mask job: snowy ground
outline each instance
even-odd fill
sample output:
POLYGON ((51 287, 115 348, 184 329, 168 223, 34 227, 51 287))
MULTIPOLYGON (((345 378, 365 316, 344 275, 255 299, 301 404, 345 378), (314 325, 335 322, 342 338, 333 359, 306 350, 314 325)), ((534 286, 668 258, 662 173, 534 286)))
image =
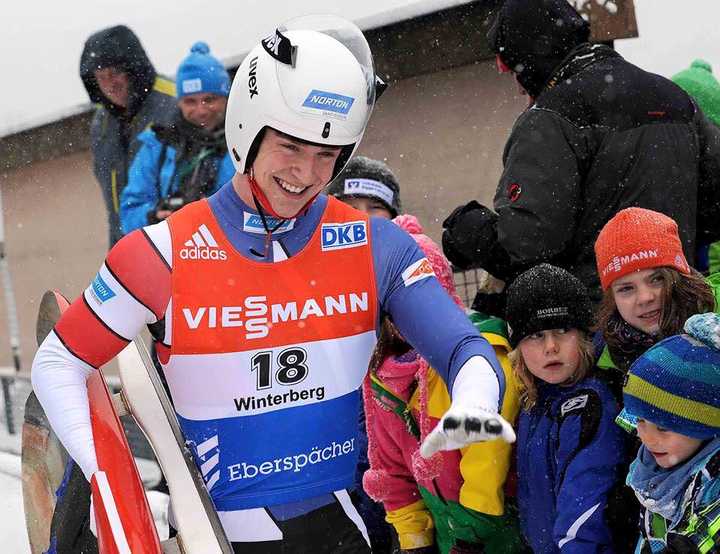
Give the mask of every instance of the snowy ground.
POLYGON ((3 416, 0 420, 0 540, 2 540, 2 551, 15 554, 29 554, 30 550, 26 531, 23 508, 21 475, 20 468, 20 432, 22 408, 27 394, 28 385, 18 381, 12 388, 13 398, 17 401, 14 406, 15 421, 17 433, 13 435, 8 435, 4 414, 4 405, 0 397, 0 407, 3 411, 3 416))
POLYGON ((22 498, 22 489, 20 477, 20 457, 14 454, 0 452, 0 502, 0 536, 2 540, 2 551, 17 554, 29 554, 30 550, 25 525, 22 498))

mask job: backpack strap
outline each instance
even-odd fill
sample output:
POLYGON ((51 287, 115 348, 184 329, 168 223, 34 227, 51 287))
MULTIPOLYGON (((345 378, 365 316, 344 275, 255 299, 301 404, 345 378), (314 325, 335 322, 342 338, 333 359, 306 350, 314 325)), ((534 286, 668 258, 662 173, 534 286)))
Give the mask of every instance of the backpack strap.
POLYGON ((391 391, 382 383, 374 372, 370 372, 370 384, 373 397, 383 408, 394 413, 404 421, 407 429, 417 440, 420 440, 420 431, 417 423, 407 403, 391 391))

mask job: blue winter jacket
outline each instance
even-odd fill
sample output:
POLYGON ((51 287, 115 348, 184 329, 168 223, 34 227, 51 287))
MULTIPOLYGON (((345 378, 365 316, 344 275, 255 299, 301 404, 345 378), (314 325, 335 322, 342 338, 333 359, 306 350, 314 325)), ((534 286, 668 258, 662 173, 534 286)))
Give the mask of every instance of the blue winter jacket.
POLYGON ((625 438, 621 429, 614 422, 619 408, 609 388, 596 378, 588 378, 573 386, 541 385, 537 404, 529 411, 521 411, 518 421, 517 458, 518 488, 518 503, 523 531, 535 554, 613 552, 611 533, 605 518, 608 493, 624 479, 621 470, 625 457, 625 438))
MULTIPOLYGON (((139 134, 137 139, 142 144, 130 167, 128 182, 122 193, 120 201, 120 221, 122 229, 125 234, 148 224, 147 214, 156 207, 160 198, 166 198, 178 192, 179 180, 175 174, 175 162, 176 150, 171 146, 165 146, 163 153, 163 145, 152 130, 146 130, 139 134)), ((219 161, 216 183, 208 193, 208 197, 233 177, 235 170, 230 156, 227 152, 219 161)))

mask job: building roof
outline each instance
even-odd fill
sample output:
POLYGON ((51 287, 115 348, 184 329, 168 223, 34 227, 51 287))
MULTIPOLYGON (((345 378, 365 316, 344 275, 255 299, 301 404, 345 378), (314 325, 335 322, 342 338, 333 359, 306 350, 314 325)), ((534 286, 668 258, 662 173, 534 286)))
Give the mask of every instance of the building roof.
MULTIPOLYGON (((386 3, 370 0, 366 0, 367 14, 354 21, 363 31, 385 27, 403 21, 410 21, 419 17, 475 2, 471 0, 408 0, 407 4, 389 8, 384 7, 386 3)), ((93 110, 90 101, 72 106, 63 108, 42 117, 28 119, 16 124, 4 126, 0 122, 0 138, 13 135, 71 117, 93 110)), ((237 67, 254 43, 255 37, 246 37, 240 36, 240 49, 247 48, 223 60, 228 68, 237 67)), ((258 19, 257 24, 258 28, 265 28, 268 24, 263 20, 272 17, 271 12, 248 15, 258 19)), ((249 25, 255 25, 254 21, 249 25)))

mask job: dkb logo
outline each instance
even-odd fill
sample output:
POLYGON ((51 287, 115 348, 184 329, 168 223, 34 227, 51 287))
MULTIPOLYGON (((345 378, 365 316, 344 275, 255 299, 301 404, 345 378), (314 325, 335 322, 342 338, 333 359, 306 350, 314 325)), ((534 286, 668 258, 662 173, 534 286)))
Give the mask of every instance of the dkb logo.
POLYGON ((357 221, 344 224, 322 224, 322 251, 334 250, 355 247, 367 244, 367 239, 366 222, 362 221, 357 221))

